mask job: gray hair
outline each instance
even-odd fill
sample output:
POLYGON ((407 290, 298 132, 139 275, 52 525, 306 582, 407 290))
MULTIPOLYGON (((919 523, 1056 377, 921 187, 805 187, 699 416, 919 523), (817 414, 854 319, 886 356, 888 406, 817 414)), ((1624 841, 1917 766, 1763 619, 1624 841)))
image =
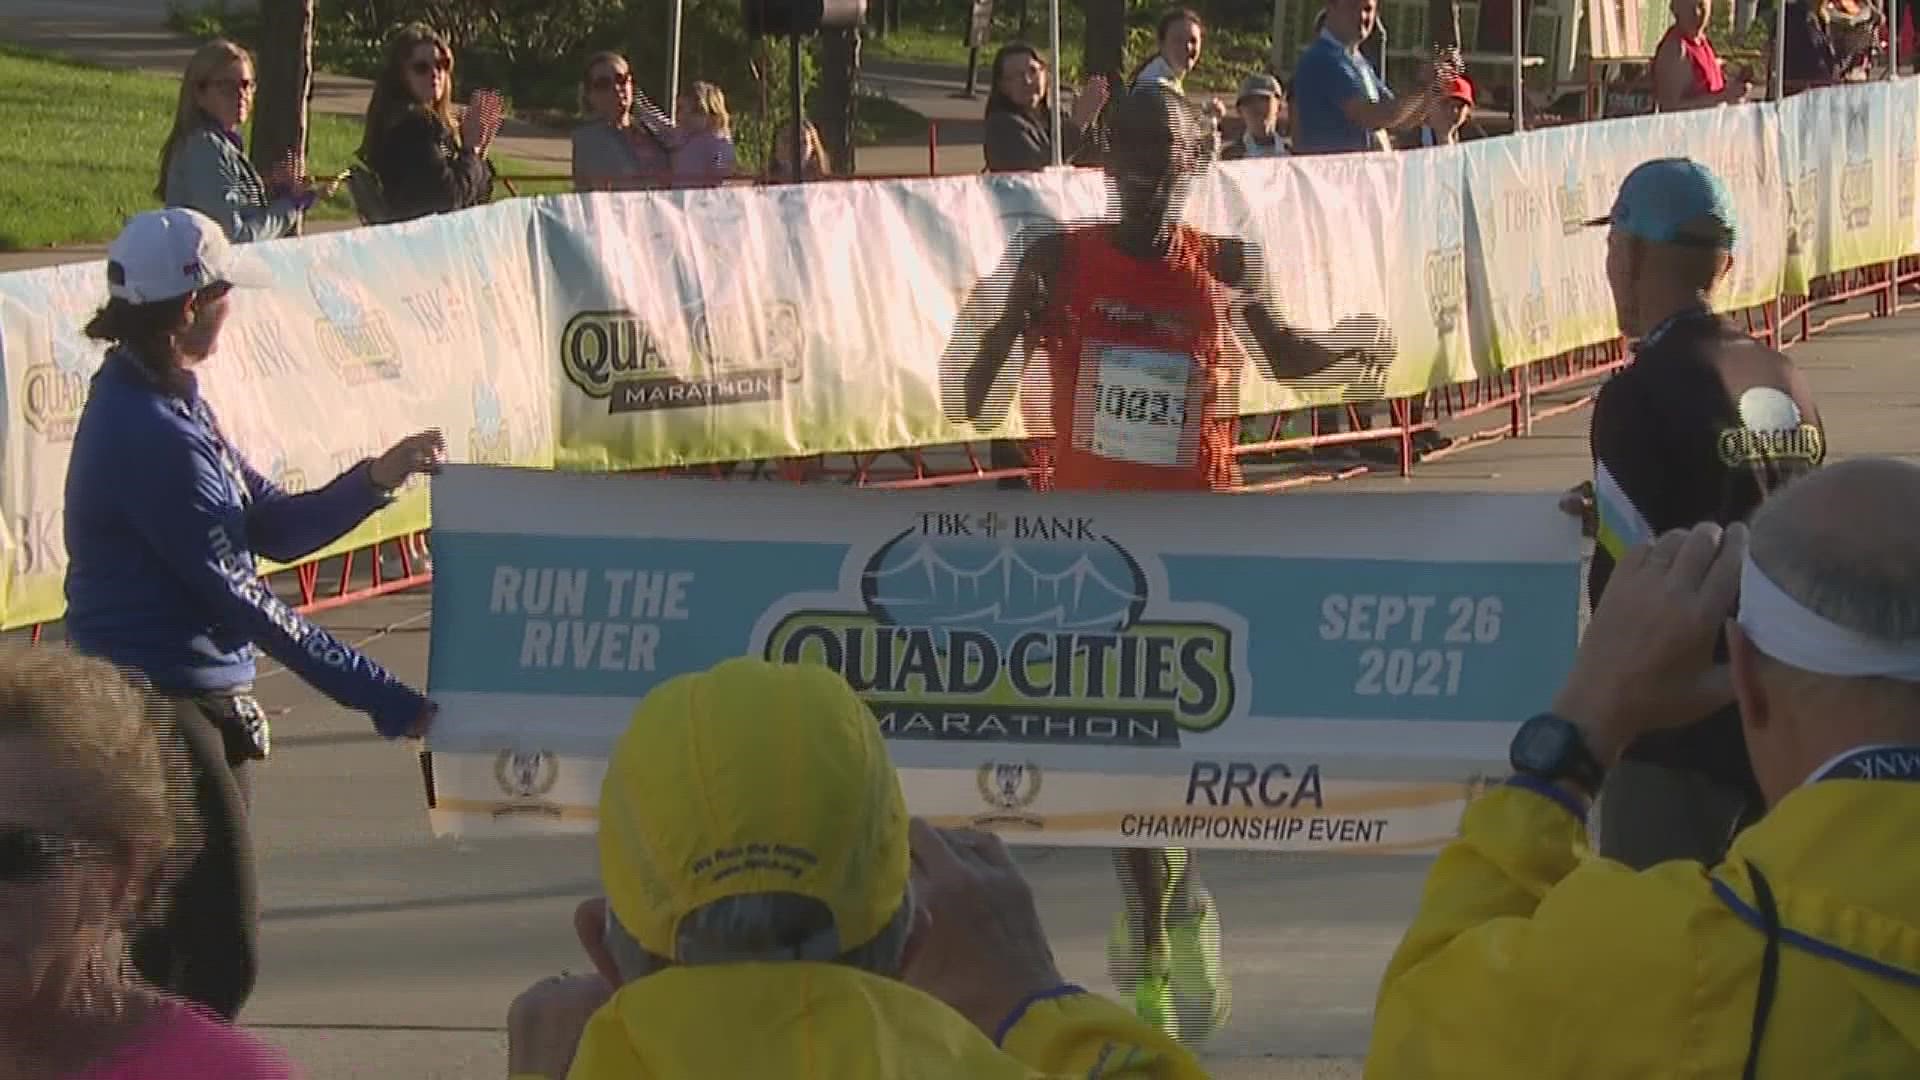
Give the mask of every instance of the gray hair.
POLYGON ((913 922, 914 900, 910 885, 891 919, 869 941, 844 949, 830 909, 816 898, 791 893, 764 893, 725 898, 694 910, 681 920, 675 945, 677 957, 670 959, 647 951, 621 924, 609 905, 606 915, 605 944, 623 982, 630 982, 669 967, 746 962, 814 961, 842 964, 889 978, 901 977, 906 944, 913 922))
POLYGON ((1855 459, 1834 464, 1793 484, 1763 505, 1753 522, 1749 549, 1752 559, 1778 587, 1809 610, 1842 627, 1881 641, 1909 641, 1920 637, 1920 513, 1920 466, 1888 459, 1855 459))

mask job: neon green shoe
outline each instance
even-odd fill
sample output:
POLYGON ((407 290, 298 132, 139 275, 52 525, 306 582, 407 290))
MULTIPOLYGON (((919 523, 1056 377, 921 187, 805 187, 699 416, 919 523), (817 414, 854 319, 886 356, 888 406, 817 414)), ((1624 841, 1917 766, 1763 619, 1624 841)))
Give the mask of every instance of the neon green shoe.
POLYGON ((1156 973, 1148 976, 1140 981, 1133 995, 1136 1015, 1145 1022, 1157 1029, 1179 1037, 1179 1025, 1176 1010, 1176 1003, 1169 976, 1156 973))
POLYGON ((1187 1043, 1200 1043, 1224 1027, 1231 1015, 1232 1001, 1231 984, 1222 964, 1220 927, 1217 912, 1208 896, 1199 917, 1170 923, 1168 929, 1171 964, 1169 975, 1169 987, 1177 1029, 1163 1028, 1187 1043))
POLYGON ((1172 965, 1171 952, 1164 941, 1156 956, 1149 957, 1142 939, 1144 931, 1132 922, 1125 911, 1116 914, 1111 926, 1107 946, 1107 974, 1121 996, 1133 996, 1146 978, 1158 976, 1164 982, 1170 974, 1172 965))

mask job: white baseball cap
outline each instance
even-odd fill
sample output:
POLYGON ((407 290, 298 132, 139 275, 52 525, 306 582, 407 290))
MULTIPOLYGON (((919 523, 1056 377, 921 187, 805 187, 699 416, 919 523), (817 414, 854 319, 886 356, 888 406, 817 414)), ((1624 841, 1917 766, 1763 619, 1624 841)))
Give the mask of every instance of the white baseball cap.
POLYGON ((271 285, 271 276, 257 259, 231 244, 220 227, 208 216, 187 208, 170 208, 140 213, 130 219, 108 248, 109 296, 140 305, 183 297, 216 284, 263 287, 271 285))

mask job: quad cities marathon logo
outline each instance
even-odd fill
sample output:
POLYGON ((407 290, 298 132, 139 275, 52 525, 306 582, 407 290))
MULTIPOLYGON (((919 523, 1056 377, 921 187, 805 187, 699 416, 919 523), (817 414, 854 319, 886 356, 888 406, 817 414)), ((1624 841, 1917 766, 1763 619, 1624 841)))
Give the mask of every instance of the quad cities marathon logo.
POLYGON ((333 278, 316 274, 309 278, 309 293, 320 315, 315 324, 315 336, 329 362, 347 385, 359 385, 380 380, 397 379, 401 376, 400 343, 384 313, 370 301, 359 285, 344 277, 333 278))
POLYGON ((718 326, 707 312, 690 319, 689 347, 679 348, 629 310, 587 311, 574 315, 563 329, 560 346, 562 364, 569 381, 590 398, 607 400, 609 413, 708 407, 781 399, 787 382, 799 381, 805 344, 796 304, 777 302, 764 306, 758 326, 747 326, 737 319, 718 326))
MULTIPOLYGON (((930 512, 874 549, 858 573, 858 610, 834 610, 814 602, 777 618, 763 648, 770 661, 822 663, 841 673, 871 705, 886 735, 893 738, 1023 744, 1178 746, 1183 732, 1207 732, 1224 722, 1236 707, 1232 614, 1198 604, 1157 615, 1145 572, 1134 555, 1084 517, 1014 516, 930 512)), ((994 805, 1019 802, 1024 773, 980 777, 983 796, 994 805)))

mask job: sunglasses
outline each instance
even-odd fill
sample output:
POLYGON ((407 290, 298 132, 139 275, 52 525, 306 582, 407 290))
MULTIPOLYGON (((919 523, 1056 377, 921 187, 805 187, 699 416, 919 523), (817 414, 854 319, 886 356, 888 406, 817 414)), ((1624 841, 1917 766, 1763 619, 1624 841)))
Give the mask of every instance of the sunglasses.
POLYGON ((44 879, 57 868, 71 862, 89 848, 84 842, 70 837, 23 827, 0 827, 0 884, 32 884, 44 879))
POLYGON ((409 70, 416 75, 426 76, 437 72, 444 73, 450 71, 452 65, 450 59, 442 57, 430 62, 422 60, 409 63, 409 70))
POLYGON ((625 88, 632 85, 633 80, 630 73, 621 73, 609 76, 599 76, 591 80, 590 85, 591 89, 598 91, 604 91, 617 88, 625 88))
POLYGON ((251 79, 233 79, 224 78, 203 81, 201 85, 203 89, 213 88, 228 92, 253 93, 256 87, 255 81, 251 79))

